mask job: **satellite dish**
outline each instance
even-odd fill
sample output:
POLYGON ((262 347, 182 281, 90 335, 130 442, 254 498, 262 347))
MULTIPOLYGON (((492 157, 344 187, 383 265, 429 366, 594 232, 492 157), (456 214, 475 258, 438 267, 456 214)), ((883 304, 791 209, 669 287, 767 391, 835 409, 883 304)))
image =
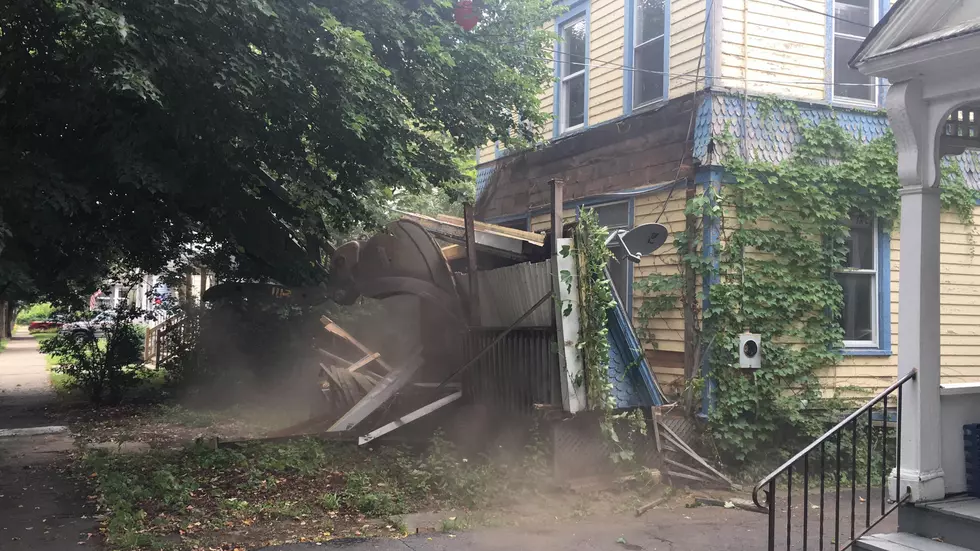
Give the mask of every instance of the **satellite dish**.
POLYGON ((652 223, 639 226, 627 232, 622 238, 624 244, 632 254, 639 255, 644 255, 649 254, 660 247, 665 244, 668 236, 668 230, 664 225, 656 223, 652 223))
POLYGON ((668 229, 660 224, 652 223, 642 225, 628 231, 620 230, 611 235, 607 242, 607 246, 612 245, 620 247, 625 253, 624 258, 628 258, 634 262, 639 262, 642 255, 650 254, 666 242, 668 235, 668 229))

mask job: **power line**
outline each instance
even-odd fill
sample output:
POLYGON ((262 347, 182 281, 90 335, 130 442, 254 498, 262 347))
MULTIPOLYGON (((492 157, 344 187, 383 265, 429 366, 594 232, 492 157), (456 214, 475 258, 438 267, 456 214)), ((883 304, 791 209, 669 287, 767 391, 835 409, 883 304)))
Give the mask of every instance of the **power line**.
MULTIPOLYGON (((698 79, 704 57, 704 53, 706 40, 705 39, 710 19, 711 11, 714 5, 714 0, 709 0, 705 14, 705 20, 697 67, 695 73, 694 88, 695 86, 695 94, 691 109, 691 115, 687 132, 685 136, 685 142, 674 179, 675 182, 679 179, 687 153, 687 142, 691 137, 693 131, 695 118, 699 109, 697 103, 697 93, 698 79)), ((663 207, 654 223, 659 223, 665 213, 673 194, 676 185, 672 185, 669 190, 668 195, 664 202, 663 207)))
MULTIPOLYGON (((874 27, 868 25, 843 18, 827 13, 797 4, 788 0, 778 0, 788 5, 796 8, 800 10, 809 12, 840 21, 870 29, 874 27)), ((869 10, 871 9, 870 2, 869 4, 869 10)))
MULTIPOLYGON (((592 57, 580 57, 584 60, 591 60, 597 63, 587 63, 589 68, 599 68, 606 67, 628 71, 650 74, 665 75, 671 78, 682 78, 690 80, 701 80, 694 72, 672 73, 668 71, 657 71, 610 62, 592 57)), ((714 77, 718 78, 725 78, 742 82, 748 82, 778 85, 814 85, 818 84, 827 85, 864 86, 868 87, 883 86, 889 86, 889 84, 865 83, 853 83, 837 81, 829 81, 816 77, 809 77, 809 80, 791 81, 785 81, 762 79, 745 79, 734 77, 714 77)), ((535 59, 547 61, 554 61, 554 59, 543 56, 535 59)), ((550 50, 546 49, 543 51, 561 53, 559 50, 550 50)))

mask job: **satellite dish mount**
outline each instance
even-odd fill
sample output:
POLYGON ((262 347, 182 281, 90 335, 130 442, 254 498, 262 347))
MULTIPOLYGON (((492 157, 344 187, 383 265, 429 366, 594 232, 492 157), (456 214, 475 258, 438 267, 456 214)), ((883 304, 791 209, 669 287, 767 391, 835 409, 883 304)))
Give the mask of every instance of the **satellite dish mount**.
POLYGON ((668 234, 667 228, 661 224, 652 223, 642 225, 628 231, 624 230, 618 230, 611 233, 606 241, 606 247, 614 246, 622 249, 625 253, 623 257, 635 262, 639 262, 642 255, 648 255, 663 245, 666 241, 668 234))

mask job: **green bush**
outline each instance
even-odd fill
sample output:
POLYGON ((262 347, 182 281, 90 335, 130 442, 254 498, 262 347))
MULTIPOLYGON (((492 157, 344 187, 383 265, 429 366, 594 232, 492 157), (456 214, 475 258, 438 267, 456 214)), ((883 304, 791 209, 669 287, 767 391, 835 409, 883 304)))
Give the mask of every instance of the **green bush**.
POLYGON ((36 303, 28 306, 18 312, 16 319, 17 324, 25 325, 35 321, 45 320, 49 319, 56 313, 56 309, 49 303, 36 303))
POLYGON ((92 336, 81 336, 64 333, 59 333, 42 344, 41 351, 58 358, 59 365, 52 369, 70 377, 67 383, 68 388, 82 390, 94 404, 117 403, 122 399, 125 390, 136 385, 145 371, 143 360, 143 337, 132 321, 140 316, 135 309, 118 309, 111 324, 105 327, 105 339, 97 339, 92 336))

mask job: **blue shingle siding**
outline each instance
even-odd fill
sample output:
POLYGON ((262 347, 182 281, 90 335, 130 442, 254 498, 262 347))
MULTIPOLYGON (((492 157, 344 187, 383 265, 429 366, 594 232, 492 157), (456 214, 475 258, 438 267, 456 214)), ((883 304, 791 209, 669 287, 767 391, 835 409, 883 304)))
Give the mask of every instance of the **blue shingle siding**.
POLYGON ((611 393, 615 399, 617 408, 647 407, 664 405, 666 401, 659 388, 642 352, 642 348, 627 319, 622 305, 618 304, 608 311, 607 326, 607 338, 609 345, 609 356, 608 375, 612 388, 611 393))
POLYGON ((476 185, 475 191, 476 199, 480 197, 485 189, 496 167, 496 163, 490 163, 488 164, 477 168, 476 185))
MULTIPOLYGON (((774 163, 787 159, 801 138, 799 126, 777 108, 765 117, 760 113, 759 100, 750 97, 747 101, 744 128, 746 152, 750 158, 774 163)), ((740 142, 743 134, 742 109, 742 97, 712 93, 700 107, 696 120, 693 154, 701 163, 707 165, 720 163, 717 155, 711 155, 708 147, 712 137, 722 135, 726 127, 740 142)), ((816 124, 822 120, 834 118, 840 126, 865 142, 869 142, 885 135, 888 129, 887 118, 882 114, 809 104, 799 104, 800 119, 816 124)), ((975 189, 980 189, 980 153, 966 152, 957 158, 968 184, 975 189)))

